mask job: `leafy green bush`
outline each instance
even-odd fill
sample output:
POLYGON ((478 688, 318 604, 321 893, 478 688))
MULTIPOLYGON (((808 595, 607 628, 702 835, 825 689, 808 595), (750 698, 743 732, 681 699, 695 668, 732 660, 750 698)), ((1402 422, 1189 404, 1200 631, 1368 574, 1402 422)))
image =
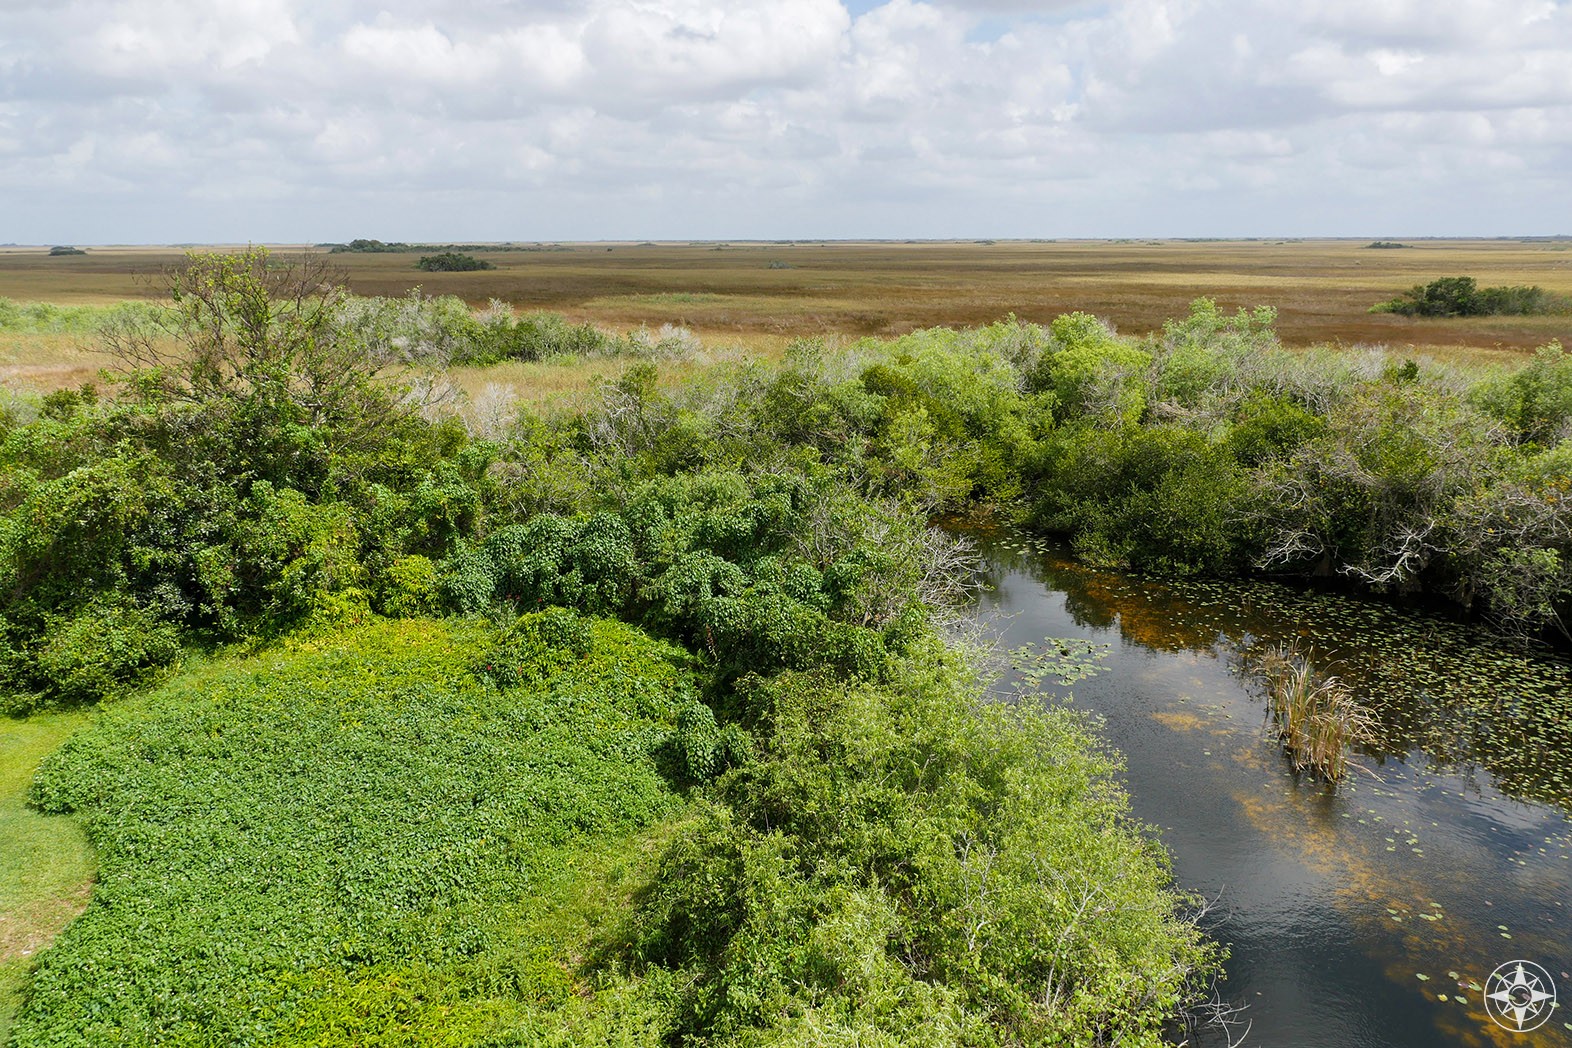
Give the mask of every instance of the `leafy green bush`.
POLYGON ((687 778, 694 782, 705 782, 722 769, 726 756, 725 742, 712 710, 701 702, 694 700, 684 706, 679 714, 674 741, 679 761, 687 778))
POLYGON ((175 661, 181 649, 176 629, 133 607, 91 605, 69 618, 54 619, 33 656, 37 681, 52 698, 64 703, 94 703, 146 681, 150 675, 175 661))
POLYGON ((1572 437, 1572 357, 1565 353, 1559 341, 1553 341, 1537 351, 1533 360, 1516 372, 1488 380, 1472 390, 1472 399, 1481 409, 1510 427, 1520 441, 1547 446, 1572 437))
POLYGON ((1423 317, 1449 317, 1503 315, 1537 315, 1567 312, 1572 305, 1565 297, 1552 294, 1537 286, 1507 286, 1480 288, 1473 277, 1460 276, 1438 279, 1424 285, 1416 285, 1398 297, 1371 307, 1370 312, 1423 317))
POLYGON ((0 617, 0 643, 6 647, 0 658, 0 711, 12 716, 43 707, 92 703, 118 695, 144 684, 179 658, 182 648, 179 630, 142 608, 111 602, 112 598, 101 598, 71 612, 45 615, 36 633, 0 617))
POLYGON ((248 591, 260 601, 260 613, 284 623, 310 612, 323 596, 360 584, 365 574, 358 557, 359 538, 351 509, 342 503, 312 505, 301 492, 290 489, 279 491, 263 480, 253 485, 246 520, 240 527, 236 543, 238 558, 236 573, 248 591))
POLYGON ((417 617, 434 614, 439 610, 439 578, 436 568, 428 558, 417 553, 397 558, 385 572, 381 603, 383 613, 391 617, 417 617))
POLYGON ((1103 322, 1088 314, 1078 312, 1059 316, 1048 326, 1053 339, 1050 350, 1044 352, 1027 381, 1033 389, 1053 392, 1056 402, 1055 416, 1061 419, 1092 418, 1111 425, 1137 421, 1146 408, 1147 396, 1144 374, 1152 355, 1117 338, 1103 322))
POLYGON ((494 264, 465 253, 447 251, 420 257, 415 264, 416 269, 431 272, 460 272, 490 270, 495 268, 494 264))
POLYGON ((1280 350, 1273 327, 1277 311, 1265 305, 1248 311, 1240 307, 1232 316, 1221 311, 1213 299, 1202 297, 1192 301, 1188 318, 1166 322, 1160 337, 1149 342, 1153 353, 1153 398, 1168 404, 1192 409, 1203 406, 1209 399, 1231 400, 1232 388, 1252 379, 1254 370, 1280 350))
POLYGON ((497 644, 489 648, 481 658, 478 671, 502 688, 536 685, 568 664, 589 654, 592 641, 590 622, 566 608, 551 608, 521 616, 507 631, 497 644))
POLYGON ((1555 447, 1509 462, 1499 475, 1453 499, 1439 525, 1447 551, 1454 596, 1463 603, 1481 602, 1490 618, 1510 630, 1530 631, 1554 627, 1565 633, 1572 618, 1572 441, 1565 441, 1555 447))
POLYGON ((1093 563, 1183 574, 1234 570, 1249 554, 1243 508, 1250 488, 1228 444, 1209 441, 1204 435, 1174 425, 1106 430, 1082 426, 1059 431, 1051 441, 1038 485, 1032 520, 1048 530, 1071 534, 1077 552, 1093 563))
POLYGON ((1260 471, 1250 501, 1268 543, 1257 563, 1326 572, 1335 570, 1377 586, 1413 587, 1428 574, 1446 571, 1447 559, 1436 541, 1443 518, 1467 492, 1492 474, 1497 454, 1490 429, 1461 398, 1439 396, 1423 384, 1383 381, 1359 387, 1328 417, 1325 433, 1260 471))
POLYGON ((519 317, 499 303, 493 303, 486 312, 477 317, 472 349, 456 357, 454 362, 476 366, 485 366, 506 360, 537 361, 559 355, 582 357, 611 354, 618 348, 615 340, 590 324, 571 324, 558 314, 532 313, 519 317))
POLYGON ((99 593, 119 592, 129 583, 140 533, 149 522, 157 519, 160 501, 169 494, 168 482, 151 456, 108 457, 94 464, 81 466, 55 479, 34 483, 13 511, 0 521, 0 586, 13 617, 25 602, 28 615, 80 603, 99 593))
POLYGON ((1034 448, 1035 429, 1023 416, 1035 403, 1021 395, 1021 372, 995 343, 1005 332, 970 333, 928 331, 906 336, 881 348, 876 362, 862 371, 862 388, 879 399, 879 418, 870 425, 870 467, 877 489, 935 508, 960 506, 985 498, 1009 500, 1019 495, 1021 465, 1034 448))
POLYGON ((732 707, 761 740, 759 759, 721 777, 712 805, 671 845, 634 921, 636 956, 686 974, 677 1035, 723 1044, 791 1042, 806 1027, 876 1031, 893 1043, 1161 1043, 1162 1021, 1196 991, 1217 959, 1181 914, 1185 901, 1167 892, 1164 862, 1131 827, 1118 791, 1106 788, 1114 766, 1095 749, 1071 713, 1008 707, 975 708, 954 682, 925 676, 888 691, 840 684, 822 675, 789 675, 745 682, 732 707))
POLYGON ((1255 467, 1273 459, 1292 454, 1299 447, 1323 434, 1327 428, 1325 419, 1303 408, 1287 398, 1254 391, 1241 405, 1228 435, 1228 444, 1235 458, 1245 467, 1255 467))

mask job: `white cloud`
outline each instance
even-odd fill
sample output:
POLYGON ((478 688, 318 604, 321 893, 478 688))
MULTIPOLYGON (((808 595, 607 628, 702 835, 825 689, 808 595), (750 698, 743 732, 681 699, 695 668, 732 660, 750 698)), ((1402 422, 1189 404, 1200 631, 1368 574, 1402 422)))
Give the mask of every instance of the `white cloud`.
POLYGON ((71 47, 76 64, 108 74, 142 78, 197 69, 232 71, 247 65, 261 65, 275 49, 300 42, 288 0, 231 0, 223 4, 193 5, 164 0, 139 0, 133 3, 81 5, 73 10, 102 15, 91 32, 71 47))
POLYGON ((849 9, 837 0, 243 0, 195 6, 171 0, 10 0, 0 15, 0 191, 26 202, 1 240, 329 239, 360 235, 412 237, 827 236, 1361 233, 1385 213, 1423 216, 1426 232, 1531 232, 1563 200, 1572 145, 1572 6, 1547 0, 897 0, 849 9), (1483 212, 1467 205, 1487 177, 1498 204, 1483 212))

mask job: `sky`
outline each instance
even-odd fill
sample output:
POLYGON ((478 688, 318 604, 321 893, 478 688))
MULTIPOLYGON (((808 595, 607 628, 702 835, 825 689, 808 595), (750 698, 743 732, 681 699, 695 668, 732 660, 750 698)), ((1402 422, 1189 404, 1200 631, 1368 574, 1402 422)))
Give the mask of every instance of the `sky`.
POLYGON ((1572 233, 1572 0, 549 0, 0 0, 0 242, 43 244, 519 240, 1537 235, 1572 233))

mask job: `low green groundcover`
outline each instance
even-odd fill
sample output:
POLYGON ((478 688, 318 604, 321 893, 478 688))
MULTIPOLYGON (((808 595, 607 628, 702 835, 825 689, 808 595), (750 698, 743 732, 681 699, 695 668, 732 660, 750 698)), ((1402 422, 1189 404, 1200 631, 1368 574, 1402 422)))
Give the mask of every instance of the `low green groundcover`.
POLYGON ((13 1033, 17 1045, 353 1043, 471 1043, 573 993, 575 978, 559 956, 561 928, 537 928, 540 908, 556 906, 586 845, 631 836, 680 810, 680 800, 658 772, 652 754, 666 739, 691 682, 679 652, 620 624, 585 620, 585 650, 533 688, 501 691, 483 675, 489 628, 407 619, 375 624, 327 639, 293 641, 275 653, 189 672, 157 691, 115 705, 47 762, 34 783, 33 801, 49 812, 80 812, 102 863, 91 906, 41 959, 13 1033))

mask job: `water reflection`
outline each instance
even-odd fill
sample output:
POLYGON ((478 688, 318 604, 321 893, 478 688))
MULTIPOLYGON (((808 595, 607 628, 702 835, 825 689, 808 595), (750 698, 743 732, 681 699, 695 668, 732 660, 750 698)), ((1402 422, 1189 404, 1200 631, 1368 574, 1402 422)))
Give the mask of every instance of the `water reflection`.
POLYGON ((1270 582, 1160 581, 1086 569, 1052 546, 1016 534, 973 531, 989 552, 983 581, 991 587, 1003 573, 1023 575, 1054 594, 1065 615, 1078 627, 1116 633, 1125 642, 1156 652, 1193 652, 1206 659, 1238 660, 1242 648, 1292 643, 1312 651, 1317 669, 1338 674, 1381 719, 1380 741, 1366 753, 1376 765, 1421 751, 1433 766, 1451 767, 1472 779, 1482 769, 1501 791, 1527 799, 1550 801, 1572 811, 1572 666, 1548 653, 1514 650, 1477 628, 1378 601, 1304 590, 1270 582))
MULTIPOLYGON (((1572 1008, 1563 1007, 1549 1026, 1526 1036, 1492 1027, 1479 988, 1495 965, 1521 956, 1540 961, 1571 998, 1572 930, 1572 825, 1557 807, 1524 798, 1561 789, 1537 770, 1548 764, 1563 775, 1571 745, 1539 708, 1564 698, 1540 689, 1560 681, 1572 703, 1572 679, 1564 665, 1482 645, 1447 623, 1407 619, 1365 602, 1319 596, 1303 601, 1284 587, 1169 585, 1083 569, 1018 535, 982 535, 988 588, 977 609, 1009 648, 1064 636, 1109 643, 1108 671, 1073 686, 1073 702, 1102 718, 1104 735, 1124 753, 1135 814, 1160 829, 1182 885, 1218 898, 1227 918, 1215 933, 1233 947, 1225 996, 1248 1007, 1250 1045, 1572 1045, 1572 1008), (1263 704, 1239 675, 1241 647, 1297 638, 1311 642, 1383 717, 1383 745, 1337 790, 1295 775, 1262 730, 1263 704), (1500 680, 1505 669, 1518 674, 1528 691, 1490 697, 1454 718, 1445 713, 1458 681, 1500 680), (1507 708, 1522 714, 1515 726, 1533 754, 1506 758, 1490 747, 1511 733, 1489 720, 1507 708), (1420 657, 1457 681, 1415 680, 1420 657), (1402 646, 1420 654, 1394 662, 1383 653, 1402 646)), ((1064 701, 1066 690, 1045 683, 1043 701, 1064 701)))

